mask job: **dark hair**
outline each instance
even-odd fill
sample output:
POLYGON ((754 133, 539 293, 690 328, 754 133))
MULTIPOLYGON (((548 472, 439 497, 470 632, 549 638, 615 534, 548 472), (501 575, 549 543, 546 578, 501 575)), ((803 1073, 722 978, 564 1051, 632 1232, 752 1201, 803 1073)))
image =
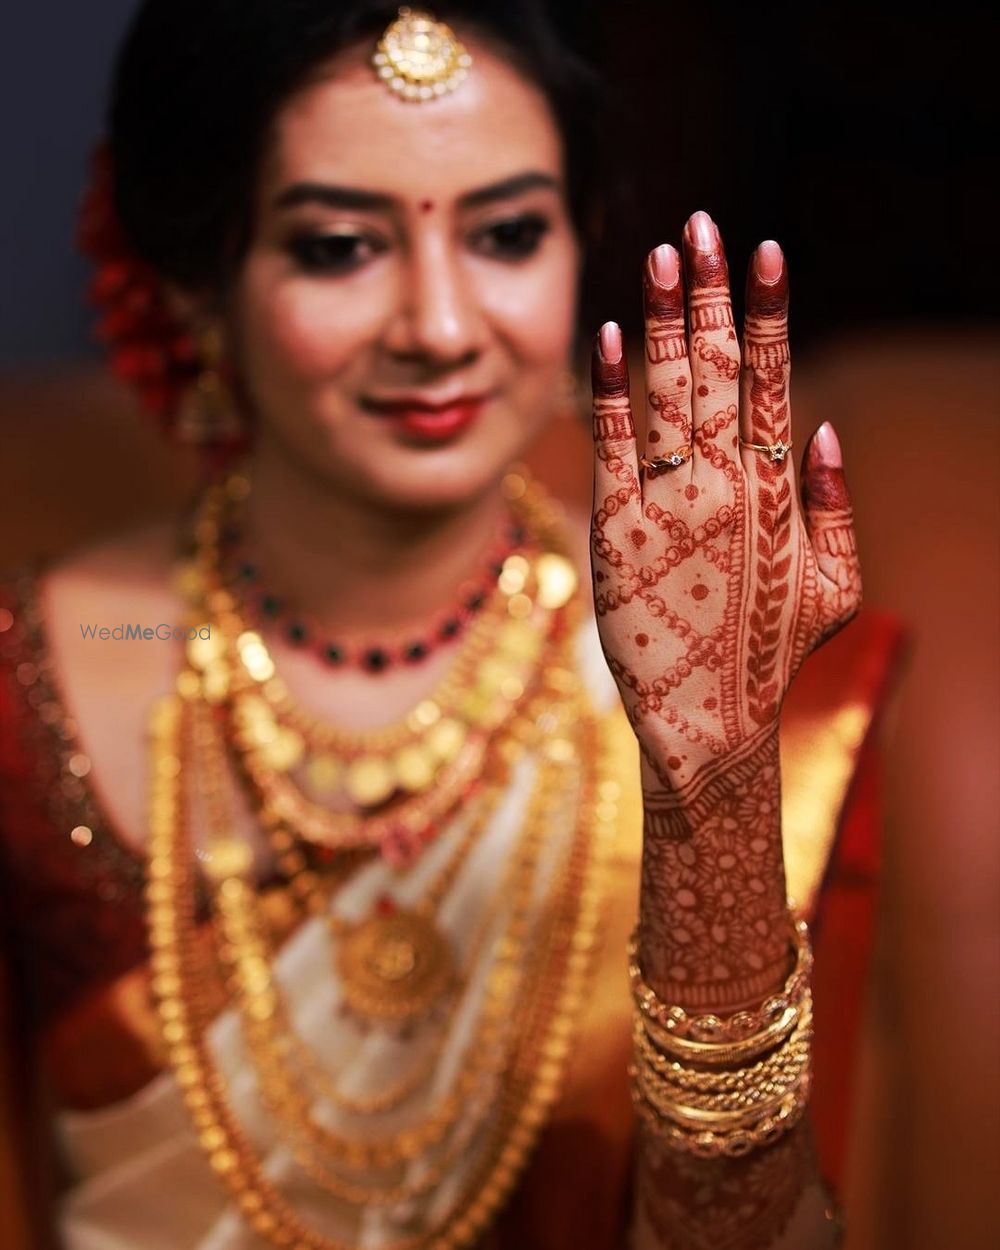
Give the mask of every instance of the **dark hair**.
MULTIPOLYGON (((268 127, 282 104, 320 64, 354 41, 376 38, 397 13, 399 5, 378 0, 144 0, 120 51, 113 86, 109 122, 115 210, 132 247, 147 261, 176 283, 192 288, 223 284, 248 245, 255 181, 268 127)), ((490 42, 544 92, 563 137, 569 207, 578 234, 586 241, 596 182, 595 157, 600 91, 596 76, 560 34, 540 0, 443 0, 431 6, 435 16, 490 42)))

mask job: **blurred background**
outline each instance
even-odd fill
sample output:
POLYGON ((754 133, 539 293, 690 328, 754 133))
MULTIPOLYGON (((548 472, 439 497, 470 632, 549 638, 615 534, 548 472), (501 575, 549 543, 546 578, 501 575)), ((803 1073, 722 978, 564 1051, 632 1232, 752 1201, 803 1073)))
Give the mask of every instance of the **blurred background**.
MULTIPOLYGON (((852 1118, 849 1249, 963 1250, 997 1245, 1000 1160, 1000 678, 997 661, 1000 614, 1000 326, 998 310, 996 62, 1000 25, 995 6, 880 12, 855 4, 733 8, 620 0, 616 5, 556 4, 556 16, 608 81, 609 197, 605 235, 591 267, 584 312, 587 325, 616 317, 635 343, 640 332, 640 272, 646 250, 665 240, 677 242, 686 216, 702 207, 719 222, 730 260, 738 311, 746 260, 761 238, 777 237, 788 256, 792 290, 793 416, 798 441, 828 417, 841 434, 856 511, 868 603, 895 613, 909 633, 908 662, 885 723, 886 812, 879 931, 852 1118)), ((86 268, 73 247, 75 213, 90 149, 100 134, 105 82, 133 0, 102 0, 99 5, 18 6, 7 14, 0 63, 0 143, 5 162, 0 259, 0 562, 51 553, 172 504, 195 480, 191 457, 163 444, 101 367, 84 298, 86 268)), ((563 489, 585 501, 590 490, 583 432, 562 467, 563 489)))

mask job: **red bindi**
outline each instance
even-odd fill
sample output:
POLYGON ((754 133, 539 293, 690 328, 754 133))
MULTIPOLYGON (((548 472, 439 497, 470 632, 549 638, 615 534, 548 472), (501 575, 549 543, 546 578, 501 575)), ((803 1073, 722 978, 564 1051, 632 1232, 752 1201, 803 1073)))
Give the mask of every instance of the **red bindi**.
POLYGON ((422 212, 430 212, 434 207, 434 201, 427 199, 421 201, 419 207, 422 212))

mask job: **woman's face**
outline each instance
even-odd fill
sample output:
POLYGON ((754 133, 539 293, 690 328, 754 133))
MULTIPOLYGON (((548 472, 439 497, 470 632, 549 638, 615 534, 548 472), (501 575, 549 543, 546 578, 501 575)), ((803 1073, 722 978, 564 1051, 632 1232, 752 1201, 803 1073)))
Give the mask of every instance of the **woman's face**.
POLYGON ((346 53, 331 64, 329 74, 303 88, 278 115, 261 173, 253 238, 227 310, 235 366, 260 427, 303 466, 361 502, 415 508, 460 505, 483 493, 526 448, 555 407, 568 361, 575 317, 578 251, 565 200, 561 138, 543 94, 508 63, 467 39, 475 64, 456 92, 426 103, 403 101, 388 90, 368 65, 369 48, 346 53))

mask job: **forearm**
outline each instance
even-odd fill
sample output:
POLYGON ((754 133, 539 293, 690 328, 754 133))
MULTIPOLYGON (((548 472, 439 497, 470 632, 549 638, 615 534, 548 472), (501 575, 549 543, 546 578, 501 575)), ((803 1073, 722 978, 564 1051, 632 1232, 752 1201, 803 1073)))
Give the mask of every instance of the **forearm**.
POLYGON ((703 765, 684 789, 667 788, 647 758, 642 761, 644 828, 639 936, 639 956, 647 981, 661 999, 689 1010, 733 1012, 779 991, 789 971, 789 928, 780 826, 780 771, 777 724, 723 761, 703 765))
MULTIPOLYGON (((661 1002, 681 1007, 690 1015, 717 1014, 722 1017, 757 1006, 783 989, 794 964, 781 846, 778 735, 767 731, 719 767, 703 766, 683 792, 663 785, 663 771, 643 759, 645 829, 639 935, 639 962, 645 981, 661 1002)), ((640 1122, 635 1219, 635 1250, 655 1250, 668 1246, 779 1247, 794 1244, 797 1250, 819 1250, 836 1244, 833 1225, 827 1215, 827 1195, 817 1170, 807 1121, 803 1119, 774 1143, 754 1149, 747 1156, 704 1159, 676 1148, 645 1121, 640 1122)))
POLYGON ((774 1144, 741 1158, 700 1159, 672 1149, 645 1126, 639 1130, 635 1197, 630 1250, 776 1250, 830 1250, 842 1244, 842 1226, 818 1170, 808 1120, 803 1120, 774 1144))

